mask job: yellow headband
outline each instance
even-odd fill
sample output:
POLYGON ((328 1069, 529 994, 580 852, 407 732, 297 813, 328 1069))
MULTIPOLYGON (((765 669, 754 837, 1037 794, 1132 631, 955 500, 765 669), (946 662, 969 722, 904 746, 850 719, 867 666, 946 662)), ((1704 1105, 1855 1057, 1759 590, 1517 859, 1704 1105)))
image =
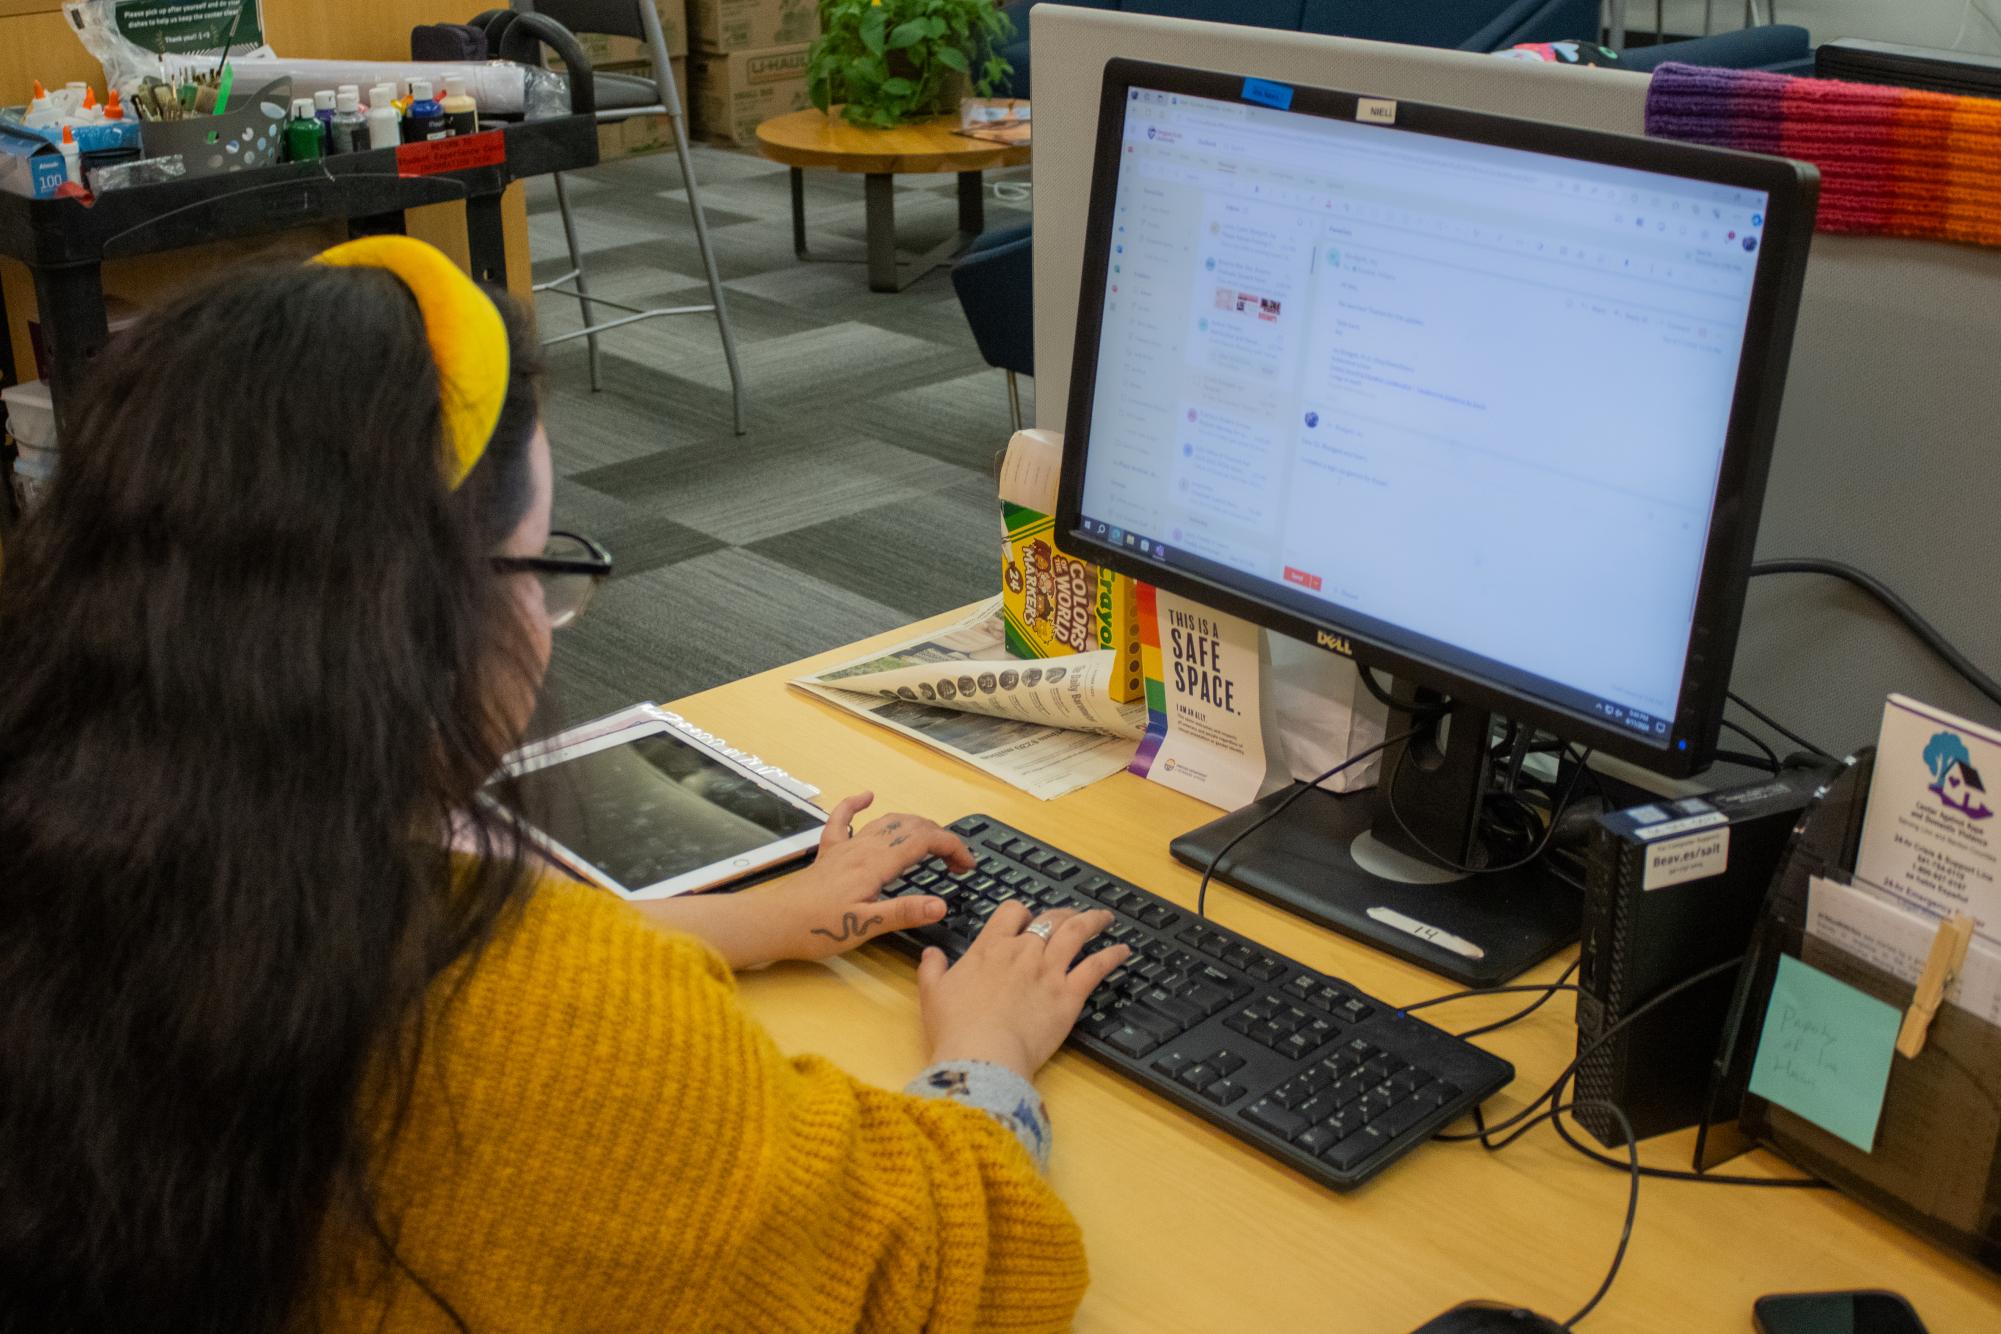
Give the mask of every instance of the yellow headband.
POLYGON ((400 235, 382 235, 348 242, 321 253, 314 262, 335 266, 375 268, 388 271, 402 281, 417 301, 438 375, 448 455, 444 464, 447 485, 455 491, 481 458, 496 429, 503 409, 510 377, 510 354, 506 326, 492 300, 442 252, 423 242, 400 235))

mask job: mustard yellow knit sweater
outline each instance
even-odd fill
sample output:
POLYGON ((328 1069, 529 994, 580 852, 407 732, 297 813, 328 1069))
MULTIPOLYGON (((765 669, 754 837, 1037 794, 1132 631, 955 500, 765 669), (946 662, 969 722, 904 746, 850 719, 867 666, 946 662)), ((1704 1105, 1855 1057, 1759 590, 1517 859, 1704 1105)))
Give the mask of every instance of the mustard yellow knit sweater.
MULTIPOLYGON (((475 1331, 1034 1331, 1066 1329, 1088 1280, 1079 1229, 1012 1134, 985 1112, 949 1101, 922 1099, 862 1085, 819 1057, 786 1058, 739 1006, 730 970, 704 943, 654 929, 623 903, 592 889, 545 884, 463 977, 441 978, 435 998, 445 1025, 429 1042, 407 1119, 375 1171, 378 1212, 407 1267, 446 1298, 475 1331)), ((379 1247, 352 1228, 331 1227, 317 1303, 328 1330, 436 1331, 453 1326, 405 1273, 384 1270, 379 1247)))

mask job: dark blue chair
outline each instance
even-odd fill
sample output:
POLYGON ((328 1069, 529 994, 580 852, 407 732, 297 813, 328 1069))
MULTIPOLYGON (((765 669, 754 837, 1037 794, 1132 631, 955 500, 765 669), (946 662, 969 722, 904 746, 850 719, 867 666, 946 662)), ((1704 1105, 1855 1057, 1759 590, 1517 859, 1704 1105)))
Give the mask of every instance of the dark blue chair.
POLYGON ((1023 225, 983 235, 960 256, 951 273, 953 286, 965 312, 981 354, 988 364, 1006 371, 1011 419, 1015 430, 1024 425, 1017 377, 1034 375, 1034 355, 1031 227, 1023 225))
POLYGON ((1649 74, 1660 64, 1672 61, 1687 64, 1758 70, 1797 75, 1812 75, 1815 56, 1807 28, 1790 25, 1767 25, 1663 44, 1630 48, 1620 53, 1619 68, 1649 74))
MULTIPOLYGON (((1598 31, 1599 0, 1112 0, 1064 0, 1081 7, 1394 42, 1489 53, 1518 43, 1590 36, 1598 31)), ((1039 0, 1013 0, 1003 7, 1015 25, 1015 36, 1000 50, 1015 69, 1008 96, 1030 97, 1028 29, 1031 11, 1039 0)))

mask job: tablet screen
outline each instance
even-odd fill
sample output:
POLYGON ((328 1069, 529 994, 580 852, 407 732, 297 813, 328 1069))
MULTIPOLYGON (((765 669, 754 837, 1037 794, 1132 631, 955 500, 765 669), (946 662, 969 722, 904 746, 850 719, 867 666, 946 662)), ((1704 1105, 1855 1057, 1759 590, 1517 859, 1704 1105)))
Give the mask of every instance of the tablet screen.
POLYGON ((526 816, 545 833, 621 885, 634 891, 761 849, 781 839, 815 829, 823 822, 690 743, 666 733, 653 733, 622 744, 554 763, 518 777, 526 816))

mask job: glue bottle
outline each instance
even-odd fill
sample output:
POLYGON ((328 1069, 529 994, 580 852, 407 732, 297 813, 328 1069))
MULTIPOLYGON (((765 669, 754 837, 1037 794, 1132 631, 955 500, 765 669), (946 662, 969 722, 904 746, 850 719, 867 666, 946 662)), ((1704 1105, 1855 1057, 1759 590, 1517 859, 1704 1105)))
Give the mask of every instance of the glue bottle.
POLYGON ((76 117, 79 121, 92 122, 101 121, 104 117, 102 109, 98 106, 94 94, 94 90, 86 86, 76 117))
POLYGON ((440 103, 450 136, 458 136, 479 133, 479 118, 476 102, 467 92, 464 77, 457 75, 447 75, 444 79, 445 96, 440 103))
POLYGON ((61 120, 61 114, 53 104, 48 92, 40 82, 35 81, 33 95, 22 121, 26 127, 33 129, 51 128, 61 120))
POLYGON ((357 90, 350 88, 337 93, 335 113, 328 125, 328 155, 353 153, 366 150, 370 147, 369 118, 359 110, 359 95, 357 90))
POLYGON ((313 100, 304 96, 293 99, 292 117, 285 129, 286 158, 291 161, 317 161, 325 156, 326 127, 316 118, 313 100))
POLYGON ((62 131, 62 138, 59 146, 67 180, 70 184, 82 186, 82 174, 80 162, 80 151, 75 141, 71 126, 65 125, 62 131))
POLYGON ((122 121, 125 115, 120 94, 115 88, 108 93, 108 98, 103 111, 103 118, 108 122, 122 121))
POLYGON ((429 80, 415 79, 410 82, 411 101, 403 128, 404 142, 422 142, 446 138, 448 132, 442 107, 433 97, 432 85, 429 80))

